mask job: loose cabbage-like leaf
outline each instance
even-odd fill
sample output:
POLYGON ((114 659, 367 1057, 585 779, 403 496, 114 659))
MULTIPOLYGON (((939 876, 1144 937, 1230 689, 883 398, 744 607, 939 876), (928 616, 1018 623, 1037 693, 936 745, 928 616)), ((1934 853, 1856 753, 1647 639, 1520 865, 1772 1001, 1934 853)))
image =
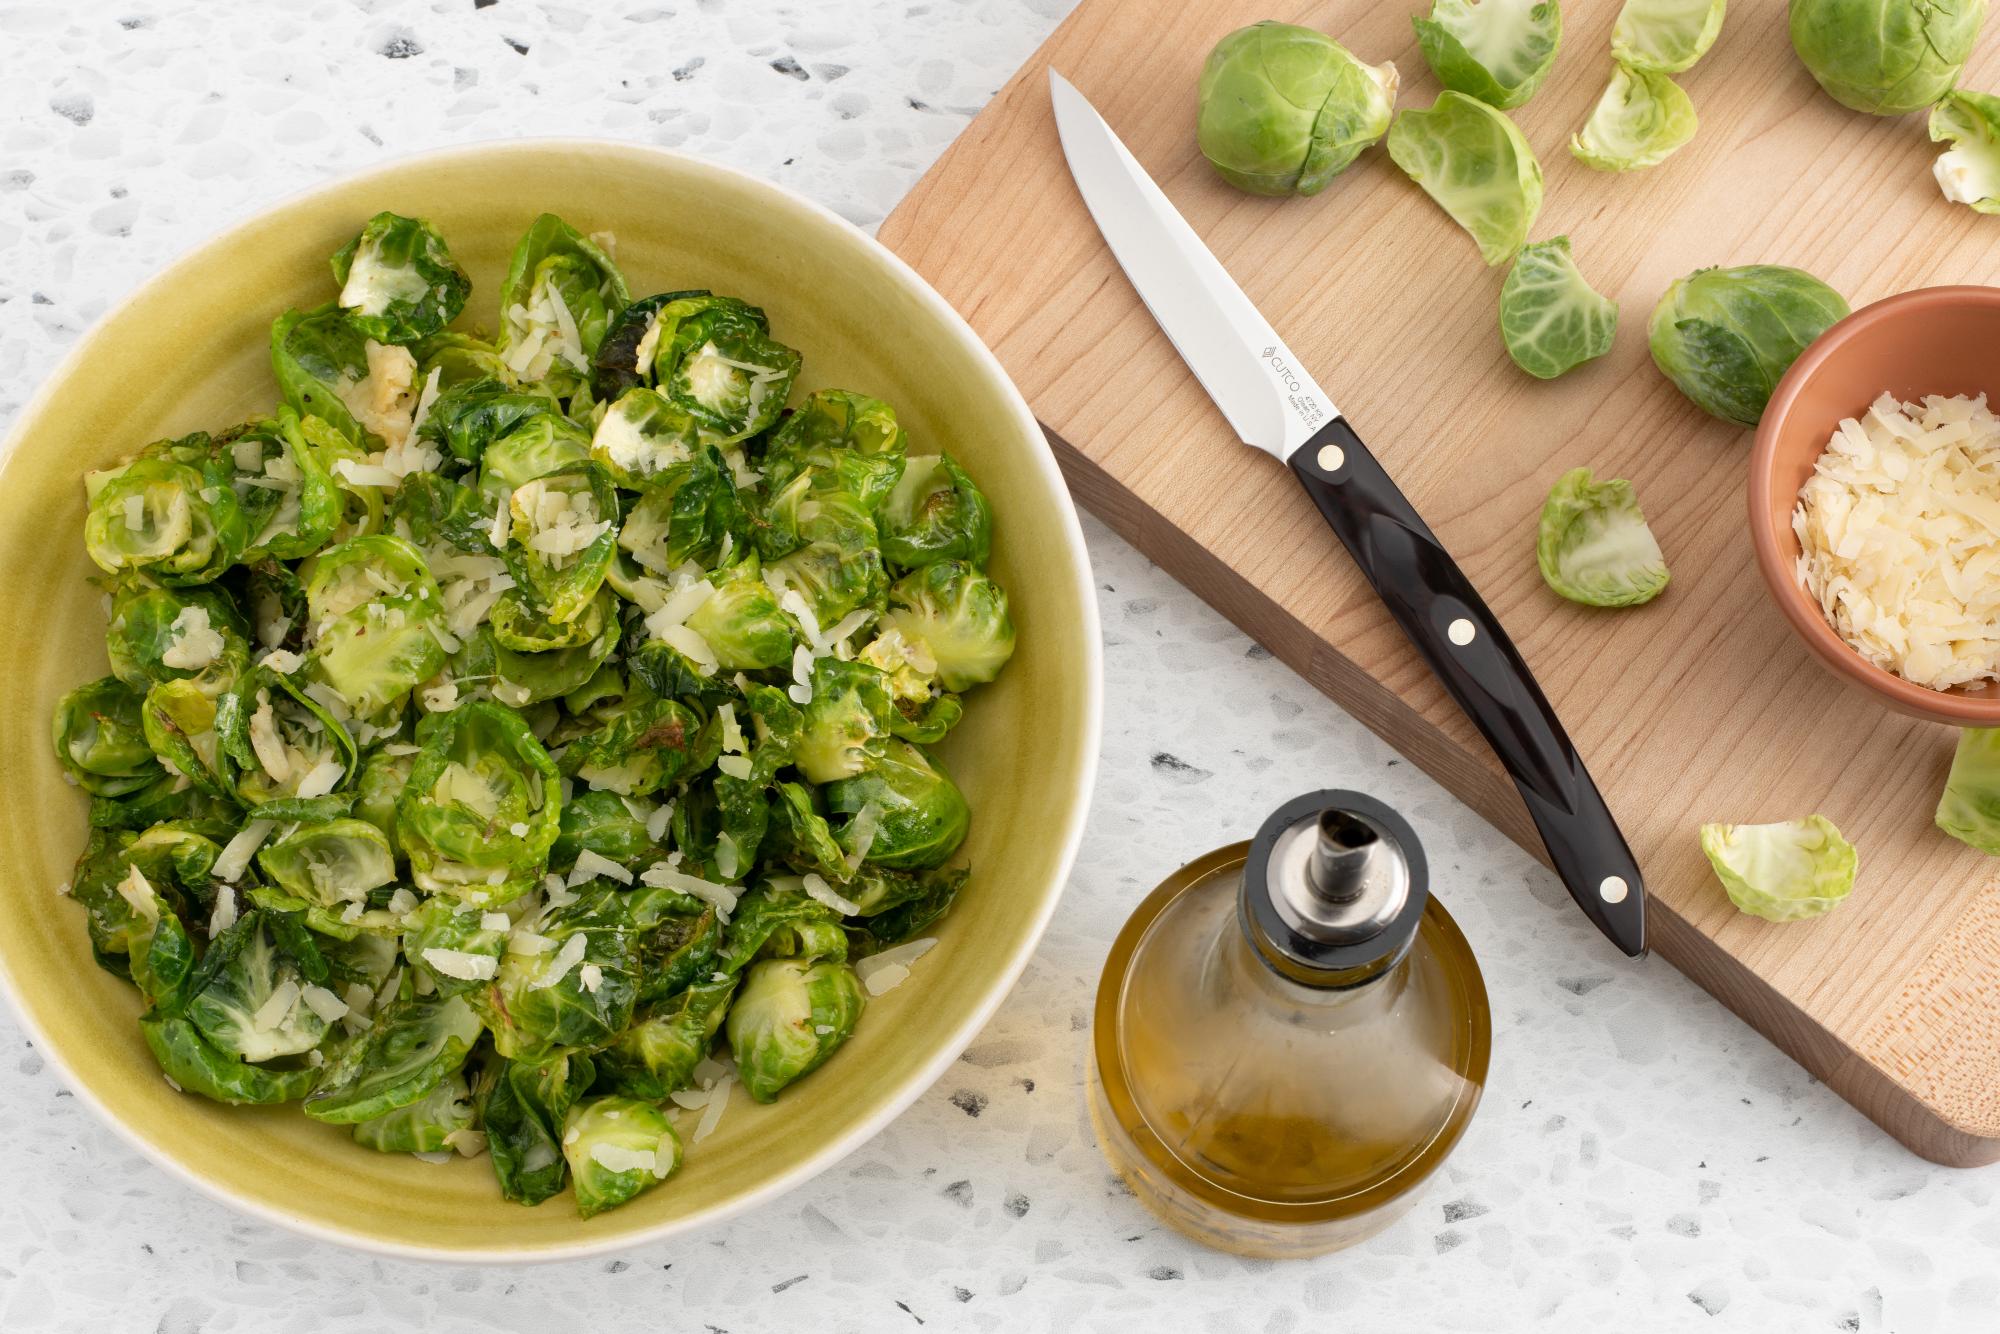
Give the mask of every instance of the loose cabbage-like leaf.
POLYGON ((262 846, 256 862, 274 885, 304 902, 340 912, 365 903, 370 891, 393 883, 397 866, 386 836, 375 825, 351 817, 297 825, 262 846))
POLYGON ((230 468, 200 469, 172 456, 143 456, 121 466, 85 476, 88 509, 85 522, 85 549, 99 568, 112 575, 142 574, 177 587, 205 583, 220 575, 248 546, 251 536, 243 509, 229 482, 230 468))
POLYGON ((606 1096, 575 1105, 567 1115, 562 1142, 573 1180, 578 1214, 585 1219, 625 1203, 662 1183, 680 1166, 682 1151, 679 1138, 664 1114, 651 1103, 623 1096, 606 1096))
POLYGON ((1952 145, 1934 162, 1934 174, 1946 199, 1985 214, 2000 214, 2000 96, 1961 90, 1948 93, 1933 107, 1929 120, 1929 135, 1933 142, 1948 142, 1952 145))
POLYGON ((1615 59, 1635 69, 1673 75, 1691 68, 1707 51, 1720 32, 1725 16, 1726 0, 1625 0, 1612 31, 1612 53, 1615 59))
POLYGON ((534 953, 510 946, 492 985, 474 996, 500 1054, 511 1060, 543 1061, 564 1050, 593 1051, 609 1043, 630 1024, 638 993, 636 930, 622 890, 600 881, 584 888, 574 902, 561 904, 523 922, 522 930, 537 938, 534 953))
POLYGON ((687 987, 651 1014, 638 1019, 597 1057, 603 1087, 624 1095, 659 1102, 694 1083, 694 1069, 706 1056, 735 992, 738 979, 733 975, 719 982, 711 981, 687 987))
POLYGON ((1960 841, 1990 855, 2000 855, 2000 729, 1962 729, 1959 734, 1949 775, 1935 812, 1936 827, 1960 841))
POLYGON ((908 570, 941 560, 960 560, 983 569, 991 547, 991 515, 989 503, 971 478, 948 454, 909 458, 901 477, 877 516, 883 556, 892 567, 908 570))
POLYGON ((430 897, 404 919, 401 946, 405 959, 429 976, 437 994, 447 996, 480 991, 497 973, 513 923, 504 913, 494 913, 458 901, 444 894, 430 897), (489 925, 488 917, 500 919, 489 925))
POLYGON ((1577 468, 1559 478, 1543 507, 1538 530, 1537 561, 1545 583, 1562 597, 1588 605, 1610 607, 1637 605, 1660 595, 1670 576, 1658 543, 1647 526, 1629 481, 1594 482, 1590 468, 1577 468))
POLYGON ((1435 0, 1429 17, 1413 16, 1412 20, 1424 58, 1444 87, 1461 92, 1504 110, 1524 104, 1535 94, 1553 67, 1561 37, 1562 18, 1555 0, 1435 0))
POLYGON ((476 1094, 478 1118, 503 1196, 526 1205, 537 1204, 562 1191, 568 1173, 561 1142, 568 1110, 592 1083, 595 1068, 589 1056, 563 1053, 541 1063, 510 1061, 493 1055, 487 1059, 476 1094))
POLYGON ((1756 425, 1780 378, 1804 349, 1828 327, 1849 313, 1848 302, 1826 284, 1798 269, 1770 264, 1724 269, 1702 269, 1672 284, 1656 306, 1649 324, 1650 351, 1657 366, 1695 405, 1716 416, 1748 426, 1756 425))
POLYGON ((145 739, 142 718, 142 699, 115 676, 108 676, 66 693, 59 702, 53 721, 54 750, 59 761, 81 789, 96 796, 117 797, 129 796, 160 780, 165 772, 145 739))
POLYGON ((814 660, 810 680, 812 699, 802 707, 803 728, 792 757, 807 780, 822 785, 859 774, 881 741, 889 735, 893 710, 883 674, 870 665, 829 656, 814 660))
POLYGON ((715 963, 719 972, 738 973, 756 959, 776 957, 844 960, 847 944, 838 911, 805 893, 798 878, 781 878, 789 883, 769 882, 742 897, 724 935, 722 953, 715 963))
POLYGON ((1270 196, 1315 195, 1383 135, 1392 114, 1399 79, 1394 65, 1367 66, 1323 32, 1266 20, 1227 34, 1208 55, 1200 77, 1198 135, 1201 151, 1224 179, 1241 190, 1270 196))
POLYGON ((553 470, 515 487, 508 501, 511 519, 505 557, 517 580, 533 593, 539 611, 551 621, 564 624, 582 615, 603 583, 618 543, 619 506, 612 482, 602 467, 588 460, 553 470))
POLYGON ((1489 267, 1507 261, 1523 246, 1542 204, 1543 172, 1529 144, 1506 114, 1465 94, 1446 90, 1430 110, 1407 109, 1398 114, 1387 136, 1390 157, 1472 237, 1489 267))
POLYGON ((1501 290, 1500 326, 1504 344, 1515 363, 1536 378, 1552 379, 1610 350, 1616 332, 1618 305, 1592 289, 1576 265, 1567 236, 1525 246, 1516 259, 1501 290))
POLYGON ((284 950, 261 910, 251 909, 209 944, 185 1008, 186 1017, 216 1049, 255 1064, 306 1053, 323 1043, 330 1025, 305 1000, 301 989, 312 981, 297 960, 284 950))
POLYGON ((1986 10, 1986 0, 1792 0, 1789 11, 1790 36, 1796 53, 1821 87, 1834 99, 1855 110, 1885 116, 1900 115, 1929 106, 1951 90, 1976 41, 1986 10))
POLYGON ((338 1124, 352 1124, 373 1119, 424 1100, 462 1068, 481 1031, 480 1020, 462 997, 396 999, 381 1007, 367 1032, 343 1049, 327 1067, 323 1079, 304 1104, 306 1114, 318 1120, 338 1124))
POLYGON ((182 1016, 156 1014, 140 1019, 139 1026, 143 1037, 165 1075, 182 1091, 200 1094, 217 1101, 234 1105, 283 1103, 299 1099, 312 1090, 320 1072, 309 1067, 274 1069, 249 1064, 213 1046, 189 1020, 182 1016))
POLYGON ((134 581, 122 584, 114 594, 105 643, 113 674, 137 692, 167 680, 201 678, 215 694, 241 671, 249 656, 246 626, 229 598, 213 587, 170 588, 134 581))
POLYGON ((847 964, 830 960, 810 961, 798 958, 775 958, 752 964, 727 1015, 725 1030, 744 1087, 757 1102, 770 1103, 787 1086, 818 1068, 850 1037, 866 1003, 860 980, 847 964))
POLYGON ((1699 123, 1692 102, 1669 75, 1628 66, 1622 62, 1615 64, 1611 79, 1581 131, 1571 138, 1571 153, 1586 165, 1598 171, 1623 172, 1655 166, 1693 138, 1699 123))
POLYGON ((917 569, 894 585, 889 594, 889 607, 879 622, 880 633, 898 632, 907 645, 921 645, 945 690, 960 691, 995 679, 1013 653, 1016 637, 1004 589, 988 576, 964 562, 942 561, 917 569))
POLYGON ((233 762, 235 795, 248 805, 259 806, 286 799, 317 799, 349 786, 358 762, 356 744, 346 727, 288 676, 260 666, 245 674, 218 702, 215 727, 222 747, 233 762))
POLYGON ((850 817, 834 829, 845 856, 864 855, 866 861, 890 868, 919 869, 934 867, 947 860, 963 841, 969 825, 970 810, 956 785, 921 749, 897 738, 887 739, 859 774, 825 786, 826 806, 835 814, 850 817), (864 849, 859 841, 860 813, 872 806, 877 813, 871 840, 864 849))
POLYGON ((779 606, 778 597, 761 576, 754 553, 741 564, 709 577, 716 591, 687 617, 685 624, 702 637, 723 671, 757 671, 789 665, 796 643, 791 625, 779 606))
POLYGON ((803 360, 799 353, 769 337, 761 323, 731 306, 718 306, 686 318, 674 329, 671 343, 659 348, 660 366, 669 368, 659 381, 667 398, 687 411, 700 425, 732 442, 760 433, 772 425, 784 407, 803 360))
POLYGON ((343 286, 337 303, 347 314, 350 323, 365 336, 386 344, 412 344, 440 331, 461 312, 472 283, 453 260, 442 237, 428 222, 385 211, 374 216, 359 234, 331 259, 334 280, 343 286))
POLYGON ((373 723, 397 711, 417 684, 436 674, 447 658, 441 639, 443 607, 440 591, 421 552, 407 540, 384 533, 351 539, 319 554, 302 567, 311 621, 312 651, 307 676, 330 687, 356 717, 373 723))
POLYGON ((431 892, 454 893, 476 902, 502 903, 539 876, 560 824, 560 777, 553 762, 520 715, 491 701, 470 701, 429 720, 419 734, 421 749, 397 809, 397 838, 419 886, 431 892))
POLYGON ((474 1127, 474 1110, 464 1076, 454 1073, 421 1100, 352 1125, 352 1134, 357 1144, 382 1152, 407 1153, 432 1153, 455 1147, 474 1127))
POLYGON ((1857 851, 1824 816, 1815 814, 1804 819, 1764 825, 1703 824, 1700 833, 1701 846, 1732 902, 1743 912, 1773 921, 1793 921, 1819 916, 1836 907, 1852 891, 1858 870, 1857 851))
POLYGON ((610 404, 599 422, 590 442, 590 454, 619 486, 637 490, 674 478, 694 459, 705 443, 702 428, 686 408, 650 388, 635 385, 610 404))
POLYGON ((604 249, 553 214, 544 214, 536 219, 515 249, 501 292, 501 354, 508 367, 525 382, 542 382, 563 396, 587 382, 592 359, 612 320, 630 300, 624 278, 604 249))
POLYGON ((879 399, 843 390, 820 390, 808 395, 771 435, 762 464, 767 492, 774 495, 787 489, 801 475, 815 469, 826 477, 815 481, 812 489, 838 489, 852 493, 871 513, 881 506, 904 471, 907 441, 892 407, 879 399))

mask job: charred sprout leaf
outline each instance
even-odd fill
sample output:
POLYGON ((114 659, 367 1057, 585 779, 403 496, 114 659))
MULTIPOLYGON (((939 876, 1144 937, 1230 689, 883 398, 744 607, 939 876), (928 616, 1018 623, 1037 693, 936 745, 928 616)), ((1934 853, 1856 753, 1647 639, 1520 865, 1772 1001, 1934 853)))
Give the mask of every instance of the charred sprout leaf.
POLYGON ((587 382, 591 360, 612 320, 630 300, 624 279, 606 251, 551 213, 538 217, 516 247, 501 293, 501 355, 508 368, 524 382, 539 382, 564 395, 587 382))
POLYGON ((437 333, 459 315, 470 292, 471 282, 453 260, 442 237, 427 222, 383 211, 371 219, 359 235, 332 258, 333 279, 342 285, 337 304, 346 312, 350 324, 365 336, 386 344, 411 344, 437 333))
POLYGON ((384 1153, 429 1153, 454 1148, 475 1128, 474 1110, 464 1076, 454 1073, 421 1100, 353 1125, 353 1137, 358 1144, 384 1153))
POLYGON ((428 720, 411 776, 397 807, 397 839, 418 885, 431 893, 453 893, 474 903, 502 903, 538 877, 559 829, 561 798, 557 768, 520 715, 491 701, 472 701, 428 720))
POLYGON ((803 706, 803 730, 792 756, 801 773, 812 783, 825 784, 857 775, 890 732, 893 709, 882 672, 866 664, 827 657, 814 661, 810 679, 812 699, 803 706))
POLYGON ((860 958, 922 935, 948 912, 957 895, 970 877, 965 868, 939 868, 911 875, 865 868, 862 875, 849 889, 867 893, 873 878, 895 876, 896 896, 884 906, 871 911, 864 900, 864 922, 848 928, 850 958, 860 958))
POLYGON ((840 390, 818 390, 808 396, 773 433, 764 455, 765 483, 770 495, 785 491, 805 473, 819 474, 809 489, 850 491, 871 512, 879 508, 896 484, 905 467, 906 437, 891 406, 876 398, 840 390))
POLYGON ((705 444, 703 430, 686 408, 648 387, 634 386, 612 402, 598 424, 590 444, 591 457, 601 465, 618 485, 638 491, 659 482, 675 481, 705 444))
POLYGON ((1408 109, 1398 114, 1387 139, 1391 158, 1471 236, 1488 266, 1506 262, 1524 245, 1542 203, 1544 177, 1535 155, 1512 121, 1503 113, 1474 98, 1447 89, 1430 110, 1408 109))
POLYGON ((1976 41, 1986 10, 1986 0, 1792 0, 1789 15, 1791 41, 1801 61, 1828 95, 1854 110, 1893 117, 1930 106, 1951 90, 1976 41))
POLYGON ((309 1067, 274 1069, 248 1064, 215 1047, 183 1016, 153 1014, 139 1020, 140 1031, 160 1067, 177 1088, 231 1105, 274 1104, 297 1100, 311 1091, 320 1072, 309 1067))
POLYGON ((666 1180, 681 1164, 681 1143, 665 1115, 650 1102, 616 1095, 592 1099, 569 1109, 561 1144, 574 1181, 578 1214, 585 1219, 625 1203, 666 1180))
POLYGON ((1596 484, 1588 467, 1565 472, 1550 493, 1540 517, 1536 556, 1544 581, 1563 598, 1588 605, 1610 607, 1634 605, 1652 600, 1667 586, 1669 573, 1658 543, 1647 526, 1630 483, 1619 479, 1596 484))
POLYGON ((322 1008, 345 1009, 326 988, 323 963, 319 983, 307 976, 299 961, 281 946, 263 911, 252 909, 209 943, 185 1009, 186 1017, 216 1050, 253 1064, 302 1055, 320 1046, 328 1034, 329 1022, 313 1004, 317 999, 322 1008), (316 993, 309 997, 305 989, 315 987, 316 993))
POLYGON ((478 1117, 503 1195, 522 1204, 535 1205, 560 1192, 568 1176, 560 1139, 569 1109, 592 1083, 595 1071, 590 1057, 564 1054, 538 1064, 489 1057, 475 1093, 478 1117))
POLYGON ((555 623, 567 623, 582 615, 603 583, 617 544, 618 501, 609 476, 596 463, 580 462, 545 473, 514 488, 507 504, 512 518, 505 557, 517 581, 532 594, 541 613, 555 623))
POLYGON ((1592 289, 1576 265, 1567 236, 1525 246, 1513 263, 1500 295, 1500 328, 1508 353, 1519 367, 1538 378, 1553 379, 1610 350, 1616 330, 1618 306, 1592 289))
POLYGON ((858 775, 826 785, 828 810, 847 819, 836 826, 835 833, 844 854, 890 868, 921 869, 940 865, 960 846, 969 827, 969 808, 954 782, 918 748, 893 737, 883 743, 858 775), (865 815, 872 810, 872 823, 865 815))
POLYGON ((1435 0, 1430 16, 1412 18, 1424 58, 1445 88, 1461 92, 1504 110, 1524 104, 1535 94, 1554 65, 1562 30, 1561 12, 1554 0, 1435 0))
POLYGON ((1316 194, 1385 133, 1392 112, 1399 80, 1393 63, 1368 67, 1332 39, 1313 29, 1266 21, 1229 33, 1210 52, 1200 76, 1198 138, 1202 152, 1226 182, 1251 193, 1276 196, 1316 194))
POLYGON ((1630 67, 1622 62, 1614 65, 1613 76, 1581 131, 1571 139, 1571 152, 1584 164, 1599 171, 1622 172, 1655 166, 1693 138, 1699 123, 1692 102, 1669 75, 1630 67))
POLYGON ((1612 31, 1612 54, 1616 60, 1634 69, 1670 75, 1690 69, 1707 51, 1721 31, 1726 9, 1725 0, 1625 0, 1612 31))
POLYGON ((864 991, 853 970, 845 963, 828 960, 813 961, 797 958, 775 958, 752 964, 726 1018, 726 1034, 744 1087, 758 1103, 771 1103, 785 1087, 818 1068, 850 1037, 865 1005, 864 991))
POLYGON ((597 788, 629 797, 657 792, 712 765, 720 752, 720 728, 702 723, 688 707, 675 700, 646 696, 632 699, 604 728, 573 741, 563 754, 562 769, 597 788))
POLYGON ((636 930, 622 892, 600 881, 584 889, 575 901, 558 904, 523 922, 524 935, 505 955, 493 984, 476 997, 500 1055, 512 1060, 543 1061, 563 1051, 593 1051, 608 1044, 631 1023, 638 991, 636 930))
POLYGON ((1732 902, 1743 912, 1773 921, 1793 921, 1819 916, 1839 905, 1853 888, 1859 866, 1856 850, 1824 816, 1814 815, 1804 819, 1765 825, 1702 825, 1700 844, 1732 902))
POLYGON ((157 782, 165 773, 147 742, 142 728, 142 699, 115 676, 109 676, 66 693, 58 703, 53 726, 55 754, 65 770, 84 791, 103 797, 126 797, 157 782))
POLYGON ((597 1056, 602 1085, 613 1092, 657 1103, 693 1084, 695 1067, 706 1057, 734 995, 738 979, 733 975, 721 981, 708 981, 686 988, 649 1014, 637 1019, 614 1043, 597 1056))
POLYGON ((2000 213, 2000 97, 1978 92, 1956 91, 1947 94, 1931 109, 1928 131, 1933 142, 1948 142, 1952 145, 1935 160, 1934 173, 1946 199, 1985 214, 2000 213))
POLYGON ((731 306, 717 306, 682 320, 656 355, 672 368, 659 379, 666 398, 686 410, 699 424, 726 440, 739 440, 763 431, 774 423, 785 404, 802 361, 799 353, 769 337, 760 322, 731 306))
POLYGON ((942 560, 958 560, 983 569, 990 551, 991 515, 987 500, 971 478, 946 454, 909 458, 898 483, 878 514, 881 551, 891 566, 907 570, 942 560))
POLYGON ((1958 840, 1989 855, 2000 855, 2000 729, 1965 729, 1960 731, 1950 772, 1934 816, 1937 827, 1958 840))
POLYGON ((297 826, 266 842, 257 854, 257 863, 273 884, 300 900, 339 912, 360 911, 365 905, 370 891, 394 882, 397 867, 387 837, 375 826, 363 820, 345 818, 297 826))
POLYGON ((1834 290, 1800 269, 1757 264, 1733 269, 1702 269, 1671 285, 1653 312, 1649 327, 1650 349, 1656 365, 1697 406, 1715 416, 1750 426, 1756 425, 1778 381, 1805 348, 1828 327, 1849 313, 1848 303, 1834 290))
POLYGON ((959 691, 994 680, 1014 652, 1015 634, 1004 589, 984 573, 964 562, 942 561, 912 571, 889 590, 889 607, 880 620, 880 631, 900 634, 906 653, 915 649, 935 670, 937 680, 946 690, 959 691))
POLYGON ((247 519, 228 479, 228 468, 205 470, 170 457, 142 457, 121 466, 86 475, 87 512, 84 543, 91 558, 106 573, 118 575, 142 574, 167 585, 184 586, 212 581, 237 559, 250 542, 247 519))
POLYGON ((323 1079, 303 1105, 307 1115, 325 1122, 347 1125, 369 1120, 422 1101, 461 1069, 482 1029, 478 1018, 463 998, 415 998, 394 1000, 380 1009, 366 1033, 342 1050, 327 1066, 323 1079))

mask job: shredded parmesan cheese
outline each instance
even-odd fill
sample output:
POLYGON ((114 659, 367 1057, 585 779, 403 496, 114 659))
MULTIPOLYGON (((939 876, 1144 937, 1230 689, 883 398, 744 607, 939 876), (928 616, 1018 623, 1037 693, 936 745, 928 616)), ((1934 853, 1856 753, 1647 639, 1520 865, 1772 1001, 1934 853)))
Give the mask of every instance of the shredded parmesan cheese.
POLYGON ((458 950, 434 947, 424 949, 421 956, 425 964, 438 974, 458 980, 475 981, 491 980, 497 972, 498 959, 491 956, 458 950))
POLYGON ((212 940, 233 926, 238 917, 235 889, 227 883, 217 889, 215 905, 209 923, 209 935, 212 940))
POLYGON ((1919 685, 1939 690, 2000 678, 2000 425, 1982 397, 1930 398, 1906 405, 1885 394, 1859 419, 1842 420, 1801 491, 1792 524, 1802 547, 1797 577, 1844 640, 1868 661, 1919 685))
POLYGON ((802 888, 808 896, 845 916, 857 916, 860 911, 859 905, 836 892, 825 879, 816 873, 808 873, 802 879, 802 888))
POLYGON ((937 944, 936 938, 923 938, 902 944, 856 961, 854 965, 856 973, 871 997, 882 995, 908 978, 911 964, 937 944))
POLYGON ((216 879, 232 883, 240 879, 248 868, 251 858, 270 835, 275 826, 271 820, 253 819, 231 838, 213 864, 212 873, 216 879))
POLYGON ((181 670, 199 670, 212 665, 224 650, 225 642, 221 634, 212 628, 207 610, 201 606, 190 605, 182 608, 170 625, 167 646, 160 659, 165 666, 181 670))
POLYGON ((529 984, 529 990, 538 990, 556 986, 575 968, 582 962, 587 949, 587 937, 579 931, 565 940, 543 973, 529 984))

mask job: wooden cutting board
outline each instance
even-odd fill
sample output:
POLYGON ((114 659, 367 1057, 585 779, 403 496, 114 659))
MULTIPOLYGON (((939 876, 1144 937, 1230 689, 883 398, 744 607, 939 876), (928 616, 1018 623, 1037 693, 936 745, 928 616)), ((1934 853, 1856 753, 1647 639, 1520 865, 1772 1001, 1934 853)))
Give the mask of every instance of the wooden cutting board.
MULTIPOLYGON (((1648 878, 1653 947, 1918 1154, 1959 1166, 2000 1160, 2000 865, 1936 832, 1931 814, 1952 753, 1952 731, 1891 715, 1815 666, 1769 604, 1752 563, 1743 492, 1750 433, 1699 414, 1650 365, 1644 323, 1668 282, 1698 267, 1772 261, 1810 269, 1859 305, 1919 285, 2000 282, 2000 221, 1943 201, 1921 115, 1891 121, 1850 113, 1821 94, 1790 51, 1783 3, 1738 0, 1714 49, 1683 81, 1704 122, 1694 142, 1651 172, 1602 176, 1566 151, 1608 77, 1613 3, 1569 4, 1559 64, 1535 101, 1514 114, 1544 164, 1548 190, 1535 238, 1570 234, 1585 274, 1623 307, 1612 354, 1550 384, 1529 379, 1505 357, 1495 319, 1502 269, 1484 269, 1470 240, 1376 148, 1316 198, 1269 201, 1237 193, 1217 180, 1194 147, 1194 88, 1203 56, 1224 32, 1266 16, 1321 28, 1370 61, 1393 59, 1405 79, 1401 105, 1428 105, 1438 90, 1413 41, 1410 3, 1085 0, 889 217, 880 236, 928 277, 993 346, 1045 424, 1081 502, 1529 850, 1542 851, 1523 807, 1489 751, 1409 648, 1285 469, 1240 446, 1141 305, 1093 227, 1063 165, 1045 87, 1051 63, 1090 97, 1371 444, 1507 625, 1601 784, 1648 878), (1609 613, 1562 602, 1541 583, 1533 555, 1538 510, 1555 476, 1579 464, 1632 481, 1671 563, 1671 588, 1648 607, 1609 613), (1772 925, 1734 911, 1697 848, 1700 823, 1777 820, 1824 812, 1859 846, 1861 880, 1842 909, 1815 922, 1772 925)), ((1964 82, 2000 86, 2000 22, 1991 23, 1964 82)))

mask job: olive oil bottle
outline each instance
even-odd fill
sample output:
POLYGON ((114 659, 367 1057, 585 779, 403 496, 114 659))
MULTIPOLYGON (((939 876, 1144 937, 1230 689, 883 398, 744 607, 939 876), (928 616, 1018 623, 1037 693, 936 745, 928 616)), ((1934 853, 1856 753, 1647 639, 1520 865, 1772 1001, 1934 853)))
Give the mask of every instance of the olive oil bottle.
POLYGON ((1361 1241, 1401 1215, 1464 1132, 1481 1095, 1490 1049, 1490 1016, 1481 974, 1464 937, 1428 889, 1426 865, 1415 834, 1393 810, 1361 794, 1328 790, 1300 797, 1276 811, 1252 842, 1221 849, 1182 867, 1146 899, 1121 930, 1104 970, 1096 1003, 1090 1105, 1099 1144, 1141 1200, 1174 1227, 1212 1246, 1260 1258, 1319 1254, 1361 1241))

